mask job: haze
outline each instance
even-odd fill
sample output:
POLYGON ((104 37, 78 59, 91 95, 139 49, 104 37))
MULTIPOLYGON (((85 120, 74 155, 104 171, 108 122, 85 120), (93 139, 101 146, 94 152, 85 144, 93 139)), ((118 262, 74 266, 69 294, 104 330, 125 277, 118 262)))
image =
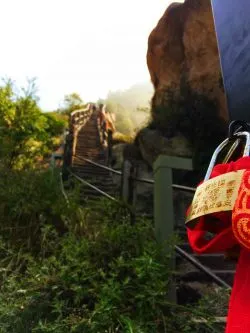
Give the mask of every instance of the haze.
POLYGON ((108 91, 128 88, 135 83, 144 82, 149 82, 149 76, 146 64, 146 53, 148 36, 168 6, 173 1, 153 0, 54 0, 0 0, 1 13, 0 18, 1 40, 0 67, 0 77, 10 77, 15 80, 17 84, 25 84, 26 77, 36 77, 39 89, 40 105, 44 110, 56 109, 62 100, 64 95, 73 92, 78 92, 85 102, 92 101, 105 97, 108 91))

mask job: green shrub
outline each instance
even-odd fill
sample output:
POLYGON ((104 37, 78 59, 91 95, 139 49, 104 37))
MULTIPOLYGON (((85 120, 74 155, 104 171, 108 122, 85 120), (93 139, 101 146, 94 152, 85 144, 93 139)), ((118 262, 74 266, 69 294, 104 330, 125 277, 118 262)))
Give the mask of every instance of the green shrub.
POLYGON ((59 180, 59 174, 50 170, 45 171, 33 170, 12 170, 0 169, 0 233, 1 237, 16 249, 25 249, 31 251, 39 249, 40 229, 46 225, 54 225, 59 233, 63 234, 68 228, 69 219, 74 220, 77 202, 77 188, 75 191, 74 197, 69 206, 65 205, 65 201, 62 195, 59 180))

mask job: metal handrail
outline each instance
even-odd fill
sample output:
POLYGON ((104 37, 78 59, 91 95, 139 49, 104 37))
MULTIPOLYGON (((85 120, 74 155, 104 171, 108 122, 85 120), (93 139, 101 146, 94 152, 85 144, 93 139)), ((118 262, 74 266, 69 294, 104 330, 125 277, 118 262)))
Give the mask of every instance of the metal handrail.
POLYGON ((152 184, 153 185, 154 184, 154 180, 145 178, 142 178, 132 177, 133 180, 144 183, 152 184))
POLYGON ((215 274, 208 268, 195 259, 194 257, 190 255, 185 251, 178 246, 174 246, 175 250, 180 256, 188 261, 194 266, 209 276, 219 285, 223 287, 225 287, 229 289, 232 289, 230 285, 228 284, 218 276, 215 274))
POLYGON ((109 171, 118 175, 122 175, 122 172, 117 170, 115 170, 104 165, 98 163, 86 158, 85 158, 81 156, 75 155, 73 156, 81 160, 88 162, 88 163, 96 166, 102 169, 109 171))
POLYGON ((122 207, 128 209, 128 210, 132 217, 135 213, 133 207, 132 207, 125 202, 118 200, 107 193, 101 190, 95 186, 84 180, 80 177, 75 174, 68 168, 67 169, 69 173, 70 174, 79 181, 88 186, 102 195, 107 198, 118 204, 122 207))
MULTIPOLYGON (((181 190, 193 193, 195 193, 196 189, 192 187, 184 186, 182 185, 172 184, 172 188, 177 190, 181 190)), ((154 184, 154 180, 151 179, 141 178, 132 177, 133 180, 140 182, 151 184, 153 185, 154 184)))
MULTIPOLYGON (((122 172, 111 168, 98 163, 86 158, 82 157, 83 156, 74 155, 74 157, 87 162, 98 167, 111 172, 118 175, 122 175, 122 172)), ((195 193, 196 189, 195 188, 181 185, 174 184, 172 185, 173 189, 186 191, 188 192, 195 193)), ((132 177, 130 178, 136 181, 151 184, 153 185, 154 184, 154 180, 145 178, 143 178, 132 177)))
POLYGON ((192 187, 185 186, 174 184, 172 184, 172 188, 176 190, 182 190, 188 192, 195 193, 196 189, 192 187))
POLYGON ((69 174, 70 174, 79 181, 83 183, 93 189, 107 198, 113 201, 117 202, 119 201, 105 192, 101 190, 95 186, 84 180, 80 177, 75 174, 68 168, 67 171, 68 169, 69 174))

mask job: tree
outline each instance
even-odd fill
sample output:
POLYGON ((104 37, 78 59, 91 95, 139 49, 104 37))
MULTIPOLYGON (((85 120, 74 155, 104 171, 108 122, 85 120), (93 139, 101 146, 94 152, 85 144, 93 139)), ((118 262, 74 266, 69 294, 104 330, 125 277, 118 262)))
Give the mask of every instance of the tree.
POLYGON ((84 107, 84 104, 82 99, 79 94, 74 92, 75 93, 68 94, 64 96, 63 106, 60 111, 64 114, 69 114, 74 111, 80 109, 84 107))
POLYGON ((34 165, 35 160, 49 152, 52 147, 52 137, 59 134, 58 132, 62 130, 62 126, 56 123, 56 119, 52 119, 42 113, 37 103, 38 99, 36 95, 36 87, 35 80, 29 80, 26 88, 21 89, 21 93, 15 91, 18 91, 12 82, 9 80, 0 87, 0 156, 1 164, 11 169, 16 168, 25 168, 34 165))
POLYGON ((67 127, 68 121, 67 117, 64 116, 55 112, 47 112, 43 114, 46 118, 47 122, 47 130, 49 133, 51 137, 51 138, 56 137, 62 134, 64 129, 67 127))
POLYGON ((153 92, 152 85, 147 83, 143 84, 138 84, 134 85, 128 89, 123 91, 119 90, 117 91, 111 91, 107 94, 107 98, 104 102, 108 108, 110 105, 116 115, 116 128, 122 133, 127 135, 131 135, 142 125, 146 122, 150 115, 150 111, 149 102, 152 96, 153 92))
POLYGON ((134 127, 132 121, 131 121, 129 113, 122 105, 114 103, 114 102, 107 100, 106 103, 107 107, 107 111, 111 112, 109 113, 114 113, 116 118, 115 123, 117 131, 127 135, 132 135, 133 133, 133 129, 134 127))

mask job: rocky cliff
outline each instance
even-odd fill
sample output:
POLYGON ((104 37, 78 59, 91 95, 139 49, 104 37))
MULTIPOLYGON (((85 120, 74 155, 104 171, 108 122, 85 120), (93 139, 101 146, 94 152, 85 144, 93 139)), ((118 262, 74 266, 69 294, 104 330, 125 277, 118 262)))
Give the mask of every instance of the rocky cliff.
POLYGON ((152 118, 151 124, 137 135, 136 142, 143 158, 151 165, 160 153, 179 156, 194 157, 198 169, 205 168, 215 147, 225 138, 227 131, 227 114, 226 103, 221 76, 220 65, 210 0, 187 0, 183 3, 174 3, 169 6, 150 35, 148 41, 147 63, 155 91, 152 100, 151 114, 152 118), (150 140, 157 136, 158 140, 150 140), (159 138, 164 136, 164 140, 159 138), (146 143, 150 141, 150 145, 146 143))
POLYGON ((187 85, 196 92, 216 100, 219 106, 220 114, 224 119, 227 119, 226 102, 222 87, 220 66, 212 12, 210 0, 187 0, 183 3, 174 3, 168 7, 160 20, 149 36, 148 43, 147 62, 152 82, 155 89, 154 100, 154 105, 160 105, 164 104, 165 94, 166 90, 175 91, 176 95, 180 93, 181 84, 187 85))

